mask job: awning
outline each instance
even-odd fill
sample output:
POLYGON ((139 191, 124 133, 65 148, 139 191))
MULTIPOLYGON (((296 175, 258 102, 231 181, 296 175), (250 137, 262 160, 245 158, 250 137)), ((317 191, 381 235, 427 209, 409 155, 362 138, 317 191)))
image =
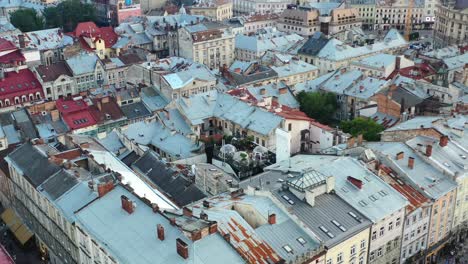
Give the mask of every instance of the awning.
POLYGON ((23 245, 33 236, 33 234, 28 228, 21 220, 11 208, 7 208, 1 215, 2 219, 9 228, 19 242, 23 245))

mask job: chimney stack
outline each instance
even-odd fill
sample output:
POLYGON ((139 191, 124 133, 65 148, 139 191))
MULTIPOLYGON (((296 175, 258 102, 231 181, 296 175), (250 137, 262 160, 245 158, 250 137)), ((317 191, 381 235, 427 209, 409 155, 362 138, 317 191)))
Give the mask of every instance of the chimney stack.
POLYGON ((209 234, 213 234, 217 232, 218 228, 217 223, 215 222, 209 226, 209 234))
POLYGON ((174 226, 176 225, 176 219, 174 218, 170 218, 170 223, 173 227, 174 226))
POLYGON ((443 147, 447 146, 448 142, 448 136, 444 135, 445 136, 441 136, 440 139, 439 145, 442 147, 443 147))
POLYGON ((204 200, 203 203, 203 207, 208 208, 210 207, 210 202, 208 200, 204 200))
POLYGON ((397 56, 396 58, 395 65, 395 69, 398 69, 396 70, 400 69, 401 65, 401 57, 397 56))
POLYGON ((229 243, 230 243, 230 235, 231 234, 227 233, 223 235, 223 237, 225 240, 226 241, 229 243))
POLYGON ((414 158, 415 157, 409 157, 408 160, 408 167, 411 169, 415 168, 414 167, 414 161, 415 163, 414 158))
POLYGON ((352 137, 350 138, 349 138, 347 143, 347 147, 350 148, 354 147, 355 143, 355 139, 356 138, 352 137))
POLYGON ((431 157, 432 153, 433 146, 431 145, 427 145, 426 148, 426 155, 427 157, 431 157))
POLYGON ((160 224, 158 224, 157 227, 157 235, 159 240, 163 241, 165 238, 165 234, 164 227, 160 224))
POLYGON ((271 225, 276 224, 276 214, 274 213, 270 214, 269 213, 268 219, 268 223, 271 225))
POLYGON ((176 239, 176 244, 177 252, 182 258, 187 259, 189 257, 188 246, 184 241, 179 238, 176 239))
POLYGON ((21 49, 25 48, 26 44, 25 43, 25 38, 24 34, 22 34, 18 35, 18 37, 19 45, 21 49))
POLYGON ((358 144, 357 142, 358 146, 361 146, 363 142, 363 134, 359 134, 358 137, 358 144))
POLYGON ((200 219, 204 220, 208 220, 208 216, 203 210, 200 214, 200 219))
POLYGON ((154 213, 157 213, 159 211, 159 207, 158 204, 154 203, 152 203, 152 209, 154 213))
POLYGON ((404 158, 404 152, 402 151, 396 154, 396 160, 400 160, 404 158))
POLYGON ((134 212, 135 208, 134 204, 133 203, 129 198, 124 195, 122 195, 121 198, 122 209, 124 209, 127 213, 132 214, 134 212))
POLYGON ((183 210, 183 215, 187 217, 192 217, 193 215, 193 214, 192 210, 187 207, 184 207, 183 210))
POLYGON ((98 191, 98 196, 101 197, 102 197, 112 190, 113 190, 114 186, 114 183, 111 181, 110 181, 103 183, 99 183, 97 187, 98 191))

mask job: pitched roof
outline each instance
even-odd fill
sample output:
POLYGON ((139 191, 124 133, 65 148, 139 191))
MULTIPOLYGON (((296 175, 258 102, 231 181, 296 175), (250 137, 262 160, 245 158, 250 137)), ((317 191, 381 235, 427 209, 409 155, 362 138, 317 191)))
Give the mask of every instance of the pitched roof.
POLYGON ((0 38, 0 52, 11 50, 13 50, 17 49, 15 45, 10 41, 3 38, 0 38))
POLYGON ((28 95, 28 93, 33 93, 40 92, 42 96, 42 87, 40 83, 36 78, 34 74, 28 69, 24 69, 17 72, 9 72, 5 73, 5 78, 0 83, 0 97, 11 97, 15 96, 28 95))
POLYGON ((25 143, 8 155, 7 160, 12 162, 24 175, 27 180, 35 187, 37 187, 47 180, 50 177, 59 171, 60 167, 54 164, 49 162, 48 158, 32 145, 29 143, 25 143))
POLYGON ((87 73, 91 73, 94 72, 99 59, 97 55, 93 53, 83 53, 78 55, 77 55, 66 60, 66 62, 68 66, 74 75, 79 75, 87 73))
POLYGON ((185 176, 171 167, 168 167, 166 163, 155 153, 149 149, 141 158, 134 162, 132 167, 140 171, 140 174, 144 175, 169 197, 179 206, 184 206, 193 202, 198 201, 206 197, 206 195, 192 182, 185 178, 185 176))
POLYGON ((61 75, 65 75, 71 77, 72 77, 72 74, 64 61, 60 61, 53 64, 47 65, 39 65, 36 69, 36 70, 39 74, 41 78, 44 82, 49 82, 57 80, 61 75))
MULTIPOLYGON (((168 263, 179 264, 189 263, 198 264, 216 264, 220 263, 231 264, 240 264, 245 262, 237 253, 222 237, 218 232, 206 235, 201 239, 194 241, 188 238, 183 227, 174 226, 169 223, 168 216, 153 212, 152 208, 146 204, 132 193, 121 186, 117 186, 104 196, 94 201, 75 214, 79 226, 96 238, 100 245, 106 249, 119 263, 135 260, 140 264, 164 264, 168 263), (135 203, 135 211, 130 215, 121 208, 121 199, 123 195, 135 203), (188 245, 188 259, 182 258, 177 252, 176 239, 180 239, 188 245), (159 240, 154 233, 158 224, 164 228, 165 240, 159 240)), ((196 232, 199 225, 200 219, 191 218, 186 220, 196 232)))

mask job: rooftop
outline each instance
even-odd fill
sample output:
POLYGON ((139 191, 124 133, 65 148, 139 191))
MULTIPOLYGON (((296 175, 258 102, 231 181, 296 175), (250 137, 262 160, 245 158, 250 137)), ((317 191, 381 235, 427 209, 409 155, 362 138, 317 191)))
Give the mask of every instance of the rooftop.
POLYGON ((193 202, 198 201, 206 197, 202 190, 201 190, 181 173, 167 163, 162 160, 161 157, 151 150, 149 150, 140 158, 135 162, 133 164, 132 168, 139 172, 140 175, 146 177, 180 207, 184 206, 193 202))
POLYGON ((10 104, 14 104, 13 98, 17 96, 20 97, 23 95, 29 96, 27 95, 32 94, 35 96, 38 91, 42 95, 42 87, 40 83, 32 71, 28 69, 24 69, 17 72, 15 71, 4 73, 6 78, 0 81, 0 97, 4 98, 8 98, 10 100, 10 104))
POLYGON ((55 81, 62 75, 70 77, 72 76, 72 74, 64 61, 60 61, 55 63, 47 65, 39 65, 36 69, 41 79, 45 82, 50 82, 55 81))
POLYGON ((53 175, 61 169, 58 166, 48 161, 48 157, 34 146, 29 143, 24 143, 11 153, 7 156, 6 161, 10 163, 22 173, 23 173, 26 179, 35 187, 37 187, 43 183, 53 175))
POLYGON ((252 106, 232 96, 214 91, 202 93, 186 98, 180 98, 177 102, 179 110, 184 114, 193 125, 201 124, 203 119, 215 116, 235 123, 243 128, 251 130, 263 135, 268 135, 274 131, 281 123, 283 119, 276 115, 254 106, 252 106))
POLYGON ((89 73, 93 73, 99 60, 98 56, 94 53, 83 53, 67 59, 66 58, 66 63, 70 69, 74 76, 89 73))
POLYGON ((119 185, 115 189, 80 210, 76 215, 78 225, 97 238, 118 262, 127 262, 131 261, 138 264, 179 263, 213 264, 222 262, 235 264, 245 263, 241 258, 222 238, 218 233, 210 234, 197 241, 193 241, 187 238, 182 230, 171 225, 168 219, 159 213, 154 213, 151 207, 144 203, 137 197, 119 185), (188 258, 184 259, 176 252, 176 239, 180 239, 188 245, 188 258), (135 210, 131 215, 121 208, 121 196, 126 197, 135 203, 135 210), (164 228, 165 240, 160 240, 155 234, 158 224, 164 228))
POLYGON ((406 144, 399 142, 385 142, 380 143, 367 143, 366 146, 374 151, 384 159, 383 164, 388 166, 394 170, 401 177, 412 186, 416 188, 428 197, 432 199, 437 199, 456 188, 456 183, 440 172, 421 158, 406 144), (414 158, 414 168, 410 169, 408 166, 408 158, 410 157, 414 158), (400 159, 397 159, 397 153, 404 152, 404 158, 400 159))
POLYGON ((407 45, 407 43, 404 39, 398 32, 396 29, 391 29, 385 37, 383 41, 374 43, 370 45, 359 47, 352 47, 343 43, 338 40, 333 38, 328 41, 320 50, 315 56, 321 58, 333 61, 339 61, 361 56, 368 54, 378 53, 393 48, 398 48, 403 47, 407 45))
POLYGON ((240 255, 250 263, 278 263, 279 259, 283 259, 287 262, 295 260, 301 257, 311 251, 318 250, 320 245, 316 238, 306 231, 300 226, 270 198, 261 196, 247 195, 243 195, 232 197, 228 194, 224 194, 207 199, 210 208, 202 207, 201 203, 193 206, 194 213, 199 213, 203 212, 208 215, 208 219, 212 219, 218 221, 218 230, 223 234, 230 234, 231 245, 235 248, 240 255), (276 223, 269 225, 268 216, 275 213, 276 223), (249 211, 249 217, 246 217, 244 209, 249 211))
POLYGON ((131 140, 134 139, 136 143, 146 146, 152 145, 173 157, 186 158, 196 156, 201 147, 200 143, 196 143, 182 134, 168 128, 159 122, 141 122, 130 124, 123 132, 124 135, 131 140))

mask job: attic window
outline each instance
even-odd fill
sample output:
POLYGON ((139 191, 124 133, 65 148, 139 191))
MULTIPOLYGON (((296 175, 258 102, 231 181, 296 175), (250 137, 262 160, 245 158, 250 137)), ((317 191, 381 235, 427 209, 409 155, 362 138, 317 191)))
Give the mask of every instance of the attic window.
POLYGON ((363 200, 362 200, 358 202, 360 203, 359 204, 363 207, 367 206, 369 204, 363 200))
POLYGON ((292 254, 293 252, 292 248, 288 245, 283 246, 283 249, 288 253, 292 254))
POLYGON ((297 240, 301 245, 305 245, 306 243, 306 242, 303 237, 298 237, 297 240))

